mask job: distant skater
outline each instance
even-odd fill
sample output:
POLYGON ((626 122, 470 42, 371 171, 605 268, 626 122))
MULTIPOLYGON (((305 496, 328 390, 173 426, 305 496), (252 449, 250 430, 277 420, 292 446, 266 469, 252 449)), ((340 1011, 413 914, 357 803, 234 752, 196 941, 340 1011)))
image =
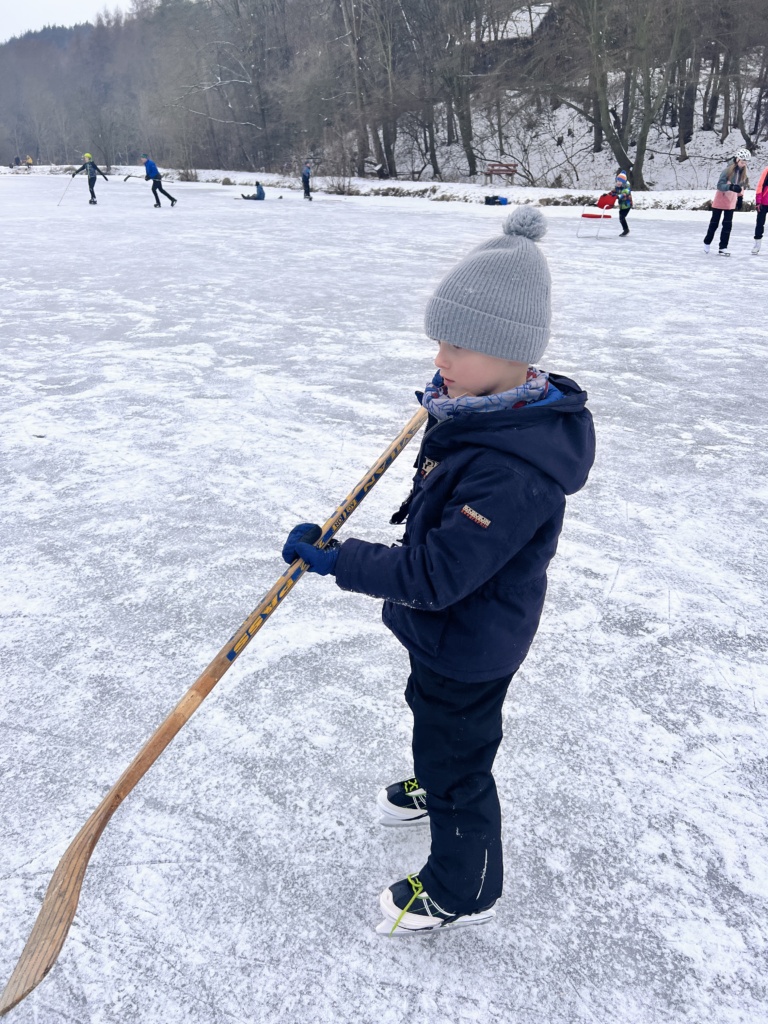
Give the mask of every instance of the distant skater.
POLYGON ((251 195, 240 194, 243 199, 254 200, 260 201, 265 199, 265 192, 259 181, 255 182, 256 192, 251 195))
POLYGON ((616 176, 614 187, 609 194, 618 197, 619 213, 619 217, 622 228, 621 237, 628 235, 629 231, 627 220, 628 215, 632 208, 633 204, 631 193, 631 189, 626 172, 620 170, 616 176))
POLYGON ((756 198, 755 196, 757 214, 754 237, 754 244, 751 251, 753 255, 759 254, 761 246, 761 241, 763 237, 766 217, 768 213, 768 165, 762 171, 756 187, 756 198))
POLYGON ((31 156, 27 155, 24 162, 28 172, 30 172, 33 165, 33 160, 31 156))
POLYGON ((310 191, 311 166, 308 161, 304 167, 301 175, 301 179, 304 192, 304 198, 312 202, 312 198, 310 191))
POLYGON ((748 149, 742 148, 735 153, 733 158, 721 174, 717 184, 717 189, 712 202, 712 211, 709 226, 704 239, 704 251, 708 254, 722 214, 723 222, 720 235, 718 250, 720 256, 729 256, 728 246, 732 225, 733 215, 739 197, 745 188, 749 187, 746 165, 751 155, 748 149))
POLYGON ((149 158, 147 154, 141 154, 141 160, 145 168, 145 180, 152 180, 152 191, 155 201, 154 206, 158 209, 161 205, 159 194, 166 196, 170 201, 171 208, 176 205, 177 200, 164 190, 161 183, 162 177, 156 164, 149 158))
POLYGON ((96 205, 97 203, 95 192, 95 186, 97 174, 101 175, 107 182, 109 177, 94 163, 91 153, 84 153, 83 158, 84 162, 82 166, 72 173, 73 178, 83 171, 87 172, 88 187, 90 192, 90 196, 89 205, 96 205))

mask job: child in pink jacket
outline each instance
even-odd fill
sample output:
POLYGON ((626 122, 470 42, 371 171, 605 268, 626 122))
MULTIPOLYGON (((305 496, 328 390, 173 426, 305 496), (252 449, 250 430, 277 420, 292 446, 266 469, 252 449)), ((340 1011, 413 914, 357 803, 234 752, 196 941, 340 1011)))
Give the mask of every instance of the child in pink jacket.
POLYGON ((722 214, 723 221, 718 250, 720 256, 731 256, 727 249, 732 225, 733 213, 736 208, 738 199, 744 189, 749 185, 746 166, 751 154, 747 148, 740 148, 719 178, 715 195, 712 204, 712 212, 708 229, 704 239, 704 251, 708 253, 722 214))
POLYGON ((768 213, 768 165, 762 171, 756 187, 756 202, 757 216, 754 237, 754 244, 752 250, 752 254, 758 254, 760 251, 766 217, 768 213))

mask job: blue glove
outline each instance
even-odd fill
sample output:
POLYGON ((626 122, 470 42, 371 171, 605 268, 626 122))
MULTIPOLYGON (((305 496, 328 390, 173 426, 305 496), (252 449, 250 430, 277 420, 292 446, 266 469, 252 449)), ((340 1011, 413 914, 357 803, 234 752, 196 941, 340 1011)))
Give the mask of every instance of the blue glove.
POLYGON ((289 534, 282 550, 282 558, 290 565, 299 557, 308 564, 309 571, 321 575, 335 574, 335 568, 340 549, 337 541, 331 540, 324 549, 319 549, 313 545, 322 536, 322 530, 318 525, 309 523, 302 523, 293 528, 289 534))

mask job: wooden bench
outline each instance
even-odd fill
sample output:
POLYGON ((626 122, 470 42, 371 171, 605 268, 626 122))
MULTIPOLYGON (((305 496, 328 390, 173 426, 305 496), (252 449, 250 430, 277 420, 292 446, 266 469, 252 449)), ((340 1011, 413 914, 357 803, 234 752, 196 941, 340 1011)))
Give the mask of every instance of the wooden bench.
POLYGON ((513 163, 495 162, 491 162, 486 165, 484 173, 485 184, 492 183, 494 174, 507 178, 509 183, 512 183, 515 175, 518 169, 517 164, 513 163))

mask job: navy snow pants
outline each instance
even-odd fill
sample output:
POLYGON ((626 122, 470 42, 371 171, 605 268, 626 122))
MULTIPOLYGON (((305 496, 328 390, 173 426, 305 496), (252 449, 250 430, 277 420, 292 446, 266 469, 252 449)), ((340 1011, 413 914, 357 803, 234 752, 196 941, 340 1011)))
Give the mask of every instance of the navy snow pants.
POLYGON ((757 208, 757 214, 754 238, 756 240, 760 240, 763 238, 766 215, 768 215, 768 206, 758 205, 757 208))
POLYGON ((156 205, 160 205, 160 201, 158 193, 160 193, 165 196, 170 200, 174 201, 174 197, 167 193, 162 186, 161 178, 154 178, 152 181, 152 192, 156 205))
POLYGON ((413 737, 414 774, 425 791, 431 830, 431 851, 426 865, 418 873, 425 890, 444 909, 453 913, 469 913, 489 907, 500 897, 503 885, 503 866, 500 807, 492 767, 502 736, 502 707, 512 675, 484 682, 463 682, 438 674, 411 656, 411 673, 404 693, 414 718, 413 737))
POLYGON ((730 210, 712 209, 710 222, 703 242, 708 245, 712 242, 722 215, 723 221, 719 242, 719 249, 723 250, 727 249, 732 227, 734 210, 730 210))

